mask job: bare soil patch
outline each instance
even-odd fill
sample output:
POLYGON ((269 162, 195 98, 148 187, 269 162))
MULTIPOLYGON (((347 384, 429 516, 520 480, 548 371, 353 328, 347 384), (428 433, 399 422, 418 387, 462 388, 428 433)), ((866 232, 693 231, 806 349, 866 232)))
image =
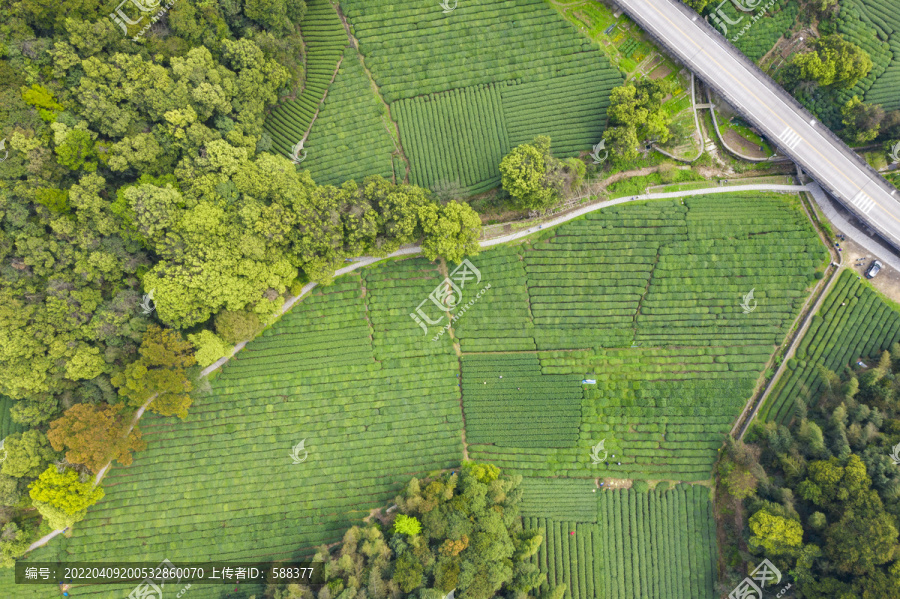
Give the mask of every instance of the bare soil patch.
POLYGON ((670 74, 672 70, 667 64, 663 64, 658 66, 652 71, 648 75, 649 78, 655 80, 664 78, 670 74))
MULTIPOLYGON (((865 272, 877 257, 859 245, 847 238, 846 241, 839 241, 844 264, 848 268, 853 270, 860 277, 865 277, 865 272)), ((893 301, 900 303, 900 273, 882 261, 883 267, 876 277, 870 281, 875 288, 893 301)), ((832 227, 836 234, 840 232, 838 228, 832 223, 832 227)))
POLYGON ((728 145, 728 146, 749 157, 763 159, 767 157, 765 152, 760 150, 757 144, 745 138, 736 132, 730 129, 724 129, 722 133, 728 145))
POLYGON ((630 479, 602 478, 598 478, 598 485, 602 482, 603 486, 598 488, 605 489, 624 489, 631 488, 633 481, 630 479))

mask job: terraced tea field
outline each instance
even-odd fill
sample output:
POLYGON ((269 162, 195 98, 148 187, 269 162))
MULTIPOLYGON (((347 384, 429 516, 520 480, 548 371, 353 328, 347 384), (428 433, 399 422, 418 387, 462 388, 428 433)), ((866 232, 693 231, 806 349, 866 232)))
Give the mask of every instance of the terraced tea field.
POLYGON ((307 65, 308 87, 297 101, 285 101, 270 114, 266 124, 276 150, 285 154, 309 130, 309 160, 303 164, 317 181, 338 184, 349 179, 390 172, 391 154, 395 153, 393 174, 401 181, 406 176, 401 153, 410 165, 409 182, 429 187, 454 187, 471 196, 499 186, 498 163, 514 146, 531 141, 536 135, 550 135, 555 156, 575 156, 602 140, 610 91, 624 80, 608 59, 555 10, 541 0, 518 2, 471 1, 446 14, 438 4, 349 0, 340 3, 365 64, 377 85, 377 92, 365 90, 355 64, 344 67, 329 90, 325 75, 332 76, 341 48, 336 8, 327 0, 315 0, 300 27, 308 46, 307 65), (379 127, 385 102, 399 131, 400 148, 391 148, 379 127), (310 121, 326 89, 329 94, 315 123, 310 121), (350 98, 360 98, 357 106, 350 98))
POLYGON ((305 145, 308 157, 302 164, 319 184, 339 184, 346 180, 354 179, 360 182, 365 176, 377 174, 391 180, 394 175, 391 156, 395 153, 395 144, 388 131, 382 116, 386 109, 372 90, 357 52, 352 49, 346 49, 340 67, 305 145))
POLYGON ((900 17, 896 5, 887 0, 841 0, 842 8, 858 9, 860 20, 874 28, 878 40, 889 45, 890 55, 883 58, 873 54, 874 71, 878 71, 877 76, 866 92, 865 99, 869 103, 881 104, 886 111, 900 109, 900 17))
POLYGON ((307 132, 335 73, 337 65, 348 42, 344 29, 334 5, 328 0, 309 0, 307 11, 301 24, 306 48, 306 77, 303 92, 294 100, 285 100, 272 110, 265 123, 265 130, 273 138, 273 149, 290 156, 293 146, 300 141, 307 132))
MULTIPOLYGON (((534 560, 548 576, 548 582, 540 589, 544 591, 563 582, 568 588, 565 597, 575 599, 601 597, 615 599, 711 599, 717 596, 714 591, 716 572, 715 525, 712 513, 709 488, 699 485, 678 485, 672 489, 642 493, 629 489, 611 490, 569 489, 558 485, 554 490, 557 497, 546 499, 546 512, 556 513, 555 505, 576 494, 580 503, 590 499, 593 509, 593 519, 525 516, 525 526, 542 530, 545 539, 534 560)), ((524 499, 527 504, 534 492, 532 487, 526 484, 524 499)))
POLYGON ((431 188, 438 184, 452 182, 476 192, 498 186, 500 179, 498 167, 501 159, 511 148, 506 132, 504 115, 499 89, 491 84, 454 90, 435 95, 418 97, 393 103, 405 146, 411 161, 411 183, 431 188))
POLYGON ((845 366, 851 366, 861 359, 867 364, 900 340, 900 314, 883 301, 850 270, 845 270, 829 294, 820 312, 813 317, 811 324, 797 348, 795 358, 778 382, 757 417, 762 420, 772 420, 782 423, 788 422, 793 414, 795 396, 810 399, 817 396, 823 384, 816 371, 817 365, 821 364, 837 373, 845 366))
POLYGON ((597 67, 602 56, 550 7, 540 0, 526 0, 515 2, 470 1, 448 14, 441 11, 438 3, 428 4, 403 0, 345 0, 340 4, 360 42, 360 49, 387 101, 508 80, 536 81, 552 77, 586 72, 597 67))
MULTIPOLYGON (((459 465, 462 448, 458 361, 446 337, 440 342, 423 341, 419 327, 395 328, 394 303, 372 301, 378 288, 386 291, 379 298, 425 297, 440 280, 438 271, 425 260, 415 259, 398 264, 399 268, 379 268, 346 277, 307 298, 230 362, 212 384, 213 392, 195 402, 187 419, 178 422, 148 414, 141 423, 149 447, 130 468, 114 468, 104 482, 107 495, 68 538, 60 537, 34 554, 33 559, 102 561, 127 556, 134 561, 201 561, 212 558, 232 560, 288 557, 308 553, 316 545, 339 540, 348 524, 387 504, 410 475, 459 465), (300 464, 293 463, 290 450, 303 439, 308 457, 300 464), (363 298, 363 285, 373 297, 363 298), (384 334, 399 328, 400 335, 384 334)), ((130 589, 114 586, 77 587, 73 596, 122 599, 130 589)), ((4 588, 0 583, 0 597, 46 597, 39 587, 4 588)), ((189 591, 194 598, 219 597, 219 588, 197 584, 189 591)), ((413 324, 404 312, 403 325, 413 324)))
MULTIPOLYGON (((533 421, 532 430, 497 426, 504 441, 483 442, 481 433, 469 440, 469 455, 530 476, 706 479, 721 441, 757 383, 758 375, 795 316, 826 254, 799 209, 779 196, 750 198, 726 195, 609 208, 532 238, 520 247, 489 252, 477 259, 484 279, 495 284, 484 310, 467 314, 455 329, 464 355, 462 375, 464 413, 474 415, 479 431, 484 418, 482 397, 508 397, 510 402, 543 401, 542 378, 524 387, 508 377, 502 361, 495 361, 493 375, 485 368, 491 363, 483 353, 538 350, 542 376, 568 376, 583 393, 577 443, 566 448, 546 444, 547 414, 521 412, 522 425, 533 421), (590 448, 603 438, 616 458, 593 465, 590 448), (753 288, 756 308, 745 314, 740 301, 753 288), (473 373, 466 368, 467 353, 476 351, 480 368, 473 373), (597 384, 580 385, 582 378, 595 379, 597 384)), ((559 417, 553 430, 559 438, 572 434, 569 400, 560 398, 559 417)))
MULTIPOLYGON (((68 538, 59 537, 30 557, 35 560, 101 560, 126 555, 135 560, 269 559, 308 555, 318 543, 337 541, 346 527, 391 501, 407 477, 460 465, 466 448, 470 459, 492 461, 510 473, 527 475, 523 515, 561 532, 575 530, 574 540, 551 539, 537 559, 558 564, 550 580, 571 578, 570 596, 708 596, 709 567, 704 488, 651 495, 593 489, 594 478, 707 480, 723 437, 750 396, 768 356, 786 332, 826 255, 794 196, 723 194, 607 208, 508 246, 473 257, 465 278, 454 267, 417 258, 390 261, 340 277, 333 285, 317 289, 225 365, 182 423, 147 414, 141 424, 149 447, 130 467, 114 467, 105 481, 106 496, 68 538), (435 305, 449 271, 462 301, 435 305), (603 438, 609 455, 595 464, 590 450, 603 438), (746 314, 740 302, 755 287, 754 309, 746 314), (447 335, 436 334, 452 314, 461 315, 447 335), (486 292, 462 315, 459 310, 481 289, 486 292), (302 462, 293 464, 292 450, 302 439, 302 462), (657 531, 677 531, 678 536, 657 539, 657 531), (675 563, 676 554, 692 561, 675 563)), ((122 597, 123 588, 80 586, 76 597, 122 597)), ((191 597, 219 599, 213 586, 191 588, 191 597)), ((44 597, 23 586, 18 597, 44 597)))
MULTIPOLYGON (((727 17, 723 21, 727 27, 726 37, 747 56, 754 61, 758 61, 771 49, 782 35, 790 30, 793 25, 800 10, 799 3, 795 0, 776 0, 760 19, 751 23, 751 19, 755 16, 755 12, 748 13, 740 11, 730 2, 724 3, 720 9, 727 17)), ((711 18, 711 22, 716 25, 715 18, 711 18)), ((720 25, 719 31, 723 31, 720 25)))

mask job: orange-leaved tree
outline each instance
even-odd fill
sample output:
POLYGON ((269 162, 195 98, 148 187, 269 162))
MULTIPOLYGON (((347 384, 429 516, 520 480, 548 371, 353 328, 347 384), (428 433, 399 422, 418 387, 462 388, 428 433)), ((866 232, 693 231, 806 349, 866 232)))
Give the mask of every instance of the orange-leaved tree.
POLYGON ((124 404, 109 405, 77 404, 67 410, 61 418, 51 422, 47 436, 56 451, 66 451, 66 460, 73 464, 83 464, 96 474, 109 462, 114 459, 123 465, 132 464, 132 451, 138 451, 146 448, 146 443, 141 440, 141 434, 137 427, 127 432, 132 420, 131 413, 124 404))

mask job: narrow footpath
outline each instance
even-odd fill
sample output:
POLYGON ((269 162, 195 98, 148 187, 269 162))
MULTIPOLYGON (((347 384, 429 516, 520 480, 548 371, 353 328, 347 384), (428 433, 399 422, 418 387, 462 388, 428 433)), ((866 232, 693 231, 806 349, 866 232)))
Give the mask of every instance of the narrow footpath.
MULTIPOLYGON (((567 213, 553 219, 514 233, 480 242, 481 248, 487 248, 520 239, 546 228, 554 227, 582 216, 591 212, 612 206, 638 201, 675 198, 691 196, 754 191, 763 191, 789 193, 796 193, 807 191, 815 195, 813 187, 818 188, 815 184, 801 185, 751 184, 726 187, 718 187, 685 191, 648 193, 605 201, 598 201, 567 213)), ((353 259, 353 263, 334 272, 335 278, 361 268, 398 257, 413 256, 421 253, 421 246, 413 245, 401 249, 385 257, 364 257, 353 259)), ((201 372, 200 377, 204 378, 227 363, 230 359, 245 347, 248 341, 244 341, 236 345, 231 353, 212 364, 201 372)), ((300 294, 288 299, 279 311, 279 315, 283 315, 318 285, 314 281, 303 287, 300 294)), ((51 532, 31 545, 28 552, 44 545, 58 535, 64 533, 66 529, 60 529, 51 532)), ((132 424, 132 429, 137 423, 152 398, 135 414, 132 424)), ((111 461, 98 474, 96 480, 97 484, 111 467, 111 461)))

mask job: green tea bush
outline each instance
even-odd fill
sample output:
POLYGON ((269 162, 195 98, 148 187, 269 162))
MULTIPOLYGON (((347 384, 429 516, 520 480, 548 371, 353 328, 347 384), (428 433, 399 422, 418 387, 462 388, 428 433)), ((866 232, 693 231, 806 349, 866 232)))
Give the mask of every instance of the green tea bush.
POLYGON ((271 138, 272 146, 282 153, 289 156, 294 145, 303 138, 331 82, 335 69, 344 49, 349 43, 345 30, 334 5, 328 0, 308 0, 306 13, 300 24, 300 28, 306 48, 306 74, 304 88, 296 100, 284 100, 268 116, 265 123, 265 130, 271 138))
POLYGON ((793 415, 795 397, 801 397, 807 400, 816 397, 823 384, 815 369, 820 364, 832 371, 839 371, 845 366, 851 366, 859 359, 877 355, 900 339, 900 314, 881 300, 874 291, 860 282, 852 270, 846 269, 842 273, 798 345, 797 356, 800 360, 797 369, 785 372, 759 412, 759 420, 786 423, 793 415))
MULTIPOLYGON (((336 185, 348 180, 360 182, 368 175, 380 175, 391 181, 394 173, 391 156, 395 149, 394 143, 382 118, 383 105, 372 90, 356 50, 347 48, 339 71, 308 137, 305 147, 308 156, 301 166, 308 170, 317 183, 336 185)), ((400 181, 405 173, 400 173, 400 181)))

